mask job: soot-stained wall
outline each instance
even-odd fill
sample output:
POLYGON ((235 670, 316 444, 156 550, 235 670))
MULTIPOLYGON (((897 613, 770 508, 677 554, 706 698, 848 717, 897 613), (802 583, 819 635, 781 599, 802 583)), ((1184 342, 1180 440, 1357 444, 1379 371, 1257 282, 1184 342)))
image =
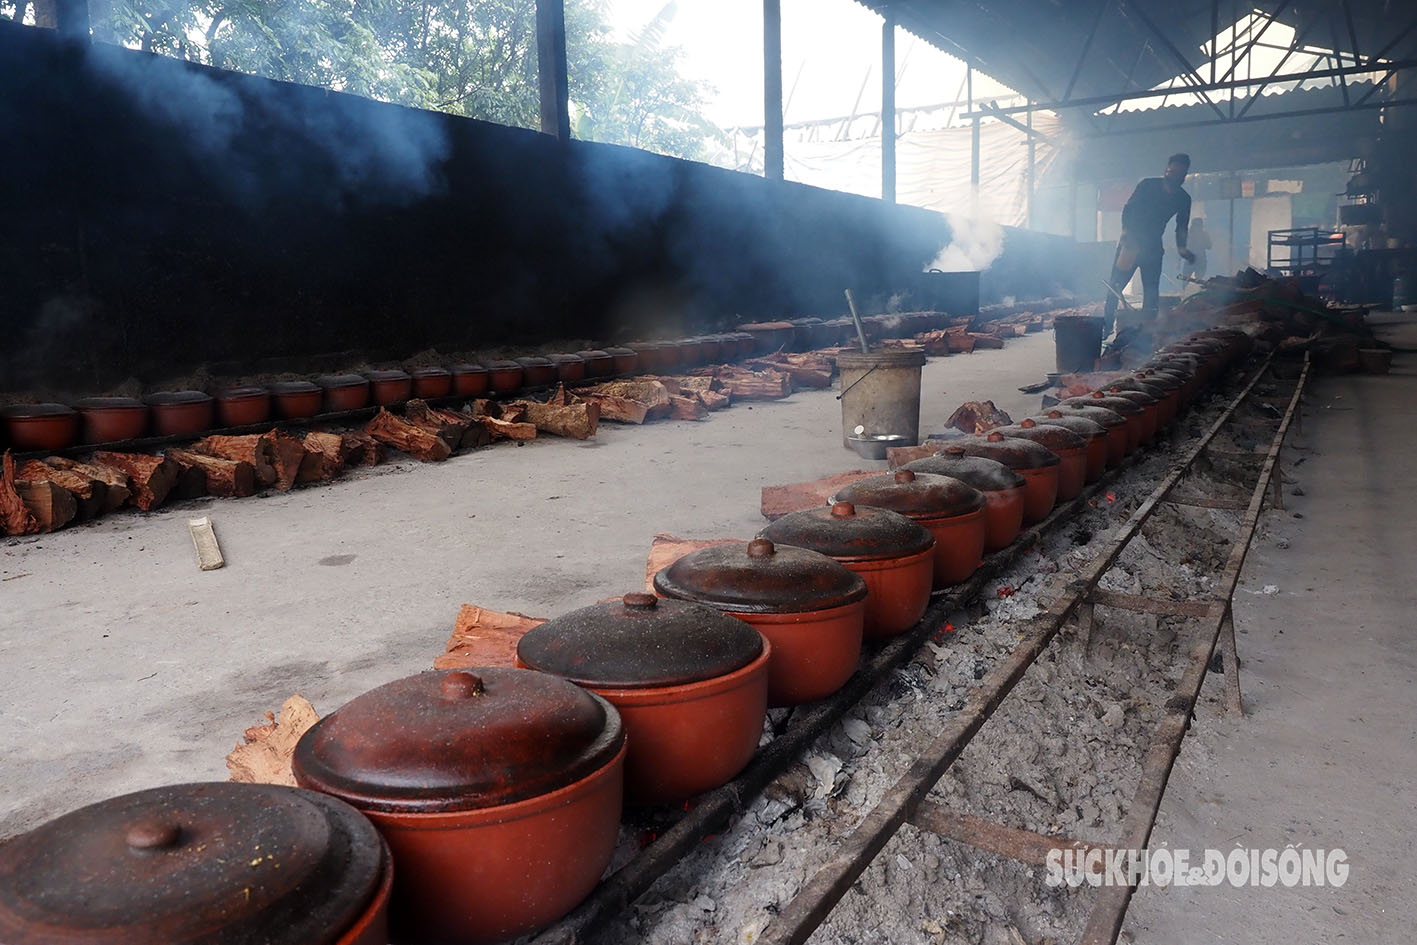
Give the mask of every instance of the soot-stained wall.
MULTIPOLYGON (((843 314, 845 286, 878 303, 909 285, 952 238, 944 216, 795 184, 780 183, 625 148, 552 139, 534 132, 378 103, 352 96, 229 73, 113 47, 68 45, 50 31, 0 24, 0 59, 8 77, 0 86, 0 136, 10 143, 0 185, 0 316, 5 328, 0 391, 35 388, 104 389, 130 376, 151 383, 205 364, 236 374, 351 351, 371 359, 404 357, 432 345, 447 350, 581 338, 609 341, 633 335, 702 331, 756 318, 843 314)), ((1046 295, 1067 279, 1067 242, 1011 230, 985 295, 1046 295)))

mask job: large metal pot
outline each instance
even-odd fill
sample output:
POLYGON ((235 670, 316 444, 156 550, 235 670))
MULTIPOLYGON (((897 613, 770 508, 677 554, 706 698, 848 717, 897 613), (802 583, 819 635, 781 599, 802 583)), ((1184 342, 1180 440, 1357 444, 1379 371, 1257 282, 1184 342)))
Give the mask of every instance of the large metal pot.
POLYGON ((220 945, 384 945, 388 942, 386 914, 393 870, 388 850, 376 829, 351 806, 324 795, 289 787, 225 782, 173 785, 120 796, 73 811, 0 845, 0 940, 9 945, 220 945))
POLYGON ((756 539, 744 545, 715 546, 690 553, 659 572, 654 579, 654 589, 661 596, 707 604, 755 627, 771 644, 773 655, 769 668, 768 702, 773 705, 793 705, 824 698, 839 689, 856 669, 863 633, 867 588, 863 579, 827 556, 802 548, 776 545, 767 539, 756 539))
POLYGON ((770 646, 754 628, 711 607, 640 592, 625 594, 622 600, 583 607, 531 629, 517 644, 518 664, 565 678, 601 695, 620 712, 629 742, 625 773, 627 800, 643 803, 675 803, 728 782, 746 766, 760 741, 767 707, 770 646))
POLYGON ((806 548, 827 555, 862 577, 868 587, 864 631, 867 638, 886 638, 902 633, 919 622, 928 605, 933 582, 935 537, 928 529, 907 517, 891 511, 840 501, 831 506, 804 510, 783 516, 763 530, 760 536, 779 544, 806 548))
POLYGON ((1024 524, 1029 525, 1039 523, 1048 516, 1057 500, 1060 459, 1055 453, 1038 443, 1013 437, 1006 437, 992 431, 983 436, 967 437, 949 445, 961 447, 964 455, 982 456, 1000 462, 1024 476, 1026 482, 1025 493, 1024 524))
POLYGON ((985 551, 990 552, 1001 550, 1013 542, 1022 529, 1027 479, 998 461, 983 457, 966 455, 962 448, 947 445, 938 454, 907 463, 902 467, 916 472, 947 476, 960 480, 980 491, 985 496, 985 551))
POLYGON ((1045 447, 1059 457, 1057 496, 1057 501, 1069 501, 1081 493, 1087 481, 1088 461, 1088 439, 1059 425, 1041 425, 1035 420, 1026 418, 1018 423, 994 428, 991 432, 1002 436, 1030 440, 1045 447))
POLYGON ((626 737, 619 715, 604 699, 563 679, 521 669, 488 667, 419 674, 366 692, 311 727, 297 744, 292 764, 297 783, 345 799, 371 819, 389 844, 397 872, 390 914, 391 940, 401 943, 492 943, 533 931, 565 915, 593 889, 613 854, 622 804, 626 737))
POLYGON ((953 477, 921 473, 908 469, 899 469, 892 473, 861 479, 843 488, 836 498, 856 504, 888 509, 911 518, 929 530, 936 538, 933 588, 938 589, 965 582, 981 564, 986 538, 986 499, 980 491, 953 477))

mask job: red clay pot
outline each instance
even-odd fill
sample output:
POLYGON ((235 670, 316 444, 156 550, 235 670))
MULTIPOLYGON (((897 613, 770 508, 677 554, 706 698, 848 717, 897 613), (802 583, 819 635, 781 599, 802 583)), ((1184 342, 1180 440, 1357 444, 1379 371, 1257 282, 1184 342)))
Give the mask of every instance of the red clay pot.
POLYGON ((1141 443, 1148 443, 1152 441, 1159 429, 1160 413, 1160 400, 1148 392, 1132 389, 1125 389, 1113 384, 1106 391, 1107 397, 1123 398, 1131 401, 1141 407, 1142 413, 1141 443))
POLYGON ((373 403, 380 406, 389 406, 407 401, 412 396, 413 380, 410 375, 399 369, 371 371, 366 374, 370 384, 370 397, 373 403))
POLYGON ((1063 402, 1052 407, 1049 414, 1059 413, 1065 418, 1083 418, 1102 426, 1106 432, 1106 463, 1109 468, 1117 467, 1126 455, 1130 436, 1129 431, 1129 424, 1125 416, 1109 409, 1090 405, 1079 400, 1063 402))
POLYGON ((1094 482, 1101 478, 1107 466, 1108 440, 1107 429, 1100 424, 1083 416, 1065 416, 1062 411, 1054 409, 1043 415, 1031 418, 1036 424, 1056 426, 1069 430, 1085 440, 1085 463, 1084 478, 1086 483, 1094 482))
POLYGON ((660 373, 667 367, 668 357, 663 343, 655 341, 638 341, 629 343, 627 347, 634 351, 638 357, 638 372, 648 374, 660 373))
POLYGON ((837 499, 858 505, 889 509, 912 519, 930 531, 935 539, 933 586, 936 590, 965 582, 982 562, 986 533, 986 499, 980 491, 952 477, 898 469, 893 473, 865 478, 848 485, 838 493, 837 499))
POLYGON ((78 436, 80 417, 76 411, 65 405, 56 403, 13 404, 0 411, 8 431, 11 444, 15 450, 60 450, 72 445, 78 436))
POLYGON ((522 386, 527 388, 549 386, 555 383, 557 379, 557 370, 554 364, 547 358, 536 356, 530 356, 514 359, 523 368, 522 386))
POLYGON ((991 432, 1004 436, 1031 440, 1047 448, 1059 457, 1057 500, 1066 501, 1077 497, 1082 491, 1087 481, 1088 457, 1088 439, 1059 425, 1041 425, 1035 420, 1026 418, 1018 423, 994 428, 991 432))
POLYGON ((323 412, 334 413, 362 409, 369 405, 371 393, 371 384, 367 377, 357 374, 343 374, 339 375, 325 375, 318 378, 317 382, 323 390, 323 412))
POLYGON ((753 351, 746 353, 768 354, 781 350, 789 350, 793 345, 797 328, 789 322, 781 321, 758 323, 748 323, 739 326, 740 332, 748 334, 754 341, 753 351))
POLYGON ((950 445, 960 447, 965 455, 983 456, 1003 463, 1025 477, 1024 525, 1039 523, 1049 515, 1057 499, 1059 457, 1042 445, 1031 441, 1001 435, 991 431, 982 436, 964 438, 950 445))
POLYGON ((557 380, 562 383, 573 384, 584 380, 587 375, 586 363, 584 359, 577 354, 559 353, 550 355, 548 358, 555 367, 557 380))
POLYGON ((271 394, 266 388, 257 386, 247 386, 224 389, 216 395, 215 402, 217 422, 220 427, 240 427, 265 423, 269 419, 272 408, 271 394))
POLYGON ((838 690, 856 669, 863 633, 867 589, 864 580, 830 558, 805 549, 776 545, 765 539, 756 539, 746 544, 714 547, 690 553, 656 574, 653 587, 661 596, 704 603, 754 626, 769 642, 774 653, 769 668, 768 698, 772 706, 794 705, 823 698, 838 690))
POLYGON ((446 369, 434 366, 413 369, 411 372, 413 396, 425 400, 430 400, 448 397, 452 392, 452 374, 446 369))
POLYGON ((641 592, 626 594, 621 601, 593 605, 556 618, 526 633, 517 644, 518 665, 566 678, 601 695, 619 710, 628 737, 625 782, 627 800, 638 803, 676 803, 731 781, 746 766, 759 744, 766 715, 770 645, 753 628, 711 607, 641 592))
POLYGON ((76 401, 73 407, 80 413, 82 430, 82 442, 88 444, 109 443, 135 439, 143 436, 148 426, 148 407, 140 401, 126 397, 92 397, 76 401))
POLYGON ((493 943, 535 931, 567 913, 595 886, 613 854, 622 804, 626 737, 618 712, 600 697, 557 677, 518 669, 486 667, 421 674, 387 684, 359 697, 317 723, 298 742, 291 765, 297 782, 347 800, 372 820, 390 846, 396 871, 390 915, 391 938, 403 942, 493 943))
POLYGON ((498 394, 510 393, 518 390, 523 386, 524 372, 523 367, 518 362, 510 360, 493 360, 486 363, 491 391, 498 394))
POLYGON ((463 363, 453 365, 450 369, 452 380, 452 391, 455 395, 465 397, 477 397, 486 393, 489 388, 489 372, 483 365, 475 363, 463 363))
POLYGON ((998 551, 1010 545, 1022 530, 1026 481, 1023 476, 997 461, 983 457, 966 455, 962 450, 954 451, 947 445, 939 454, 905 464, 904 468, 920 473, 949 476, 978 489, 985 496, 985 552, 998 551))
POLYGON ((1069 398, 1061 403, 1065 406, 1083 406, 1102 407, 1126 418, 1127 442, 1125 454, 1130 455, 1141 444, 1145 427, 1144 411, 1141 406, 1128 398, 1110 396, 1100 391, 1095 391, 1090 394, 1075 398, 1069 398))
POLYGON ((284 419, 302 419, 319 414, 324 396, 322 389, 316 384, 306 381, 286 381, 271 384, 270 388, 272 395, 274 409, 277 416, 284 419))
POLYGON ((855 506, 849 502, 838 502, 831 506, 787 514, 764 529, 760 536, 777 544, 807 548, 832 558, 864 579, 867 589, 864 636, 877 640, 901 634, 919 622, 928 606, 934 575, 934 536, 927 528, 903 515, 885 509, 855 506))
MULTIPOLYGON (((754 335, 745 331, 738 331, 726 335, 734 344, 734 350, 729 360, 740 360, 755 353, 758 342, 754 335)), ((725 356, 729 355, 725 346, 725 356)))
POLYGON ((587 349, 575 352, 585 363, 585 377, 593 379, 607 377, 615 373, 614 358, 608 351, 597 349, 587 349))
POLYGON ((214 420, 214 399, 201 391, 186 390, 154 393, 145 399, 149 407, 153 433, 158 436, 193 436, 212 428, 214 420))

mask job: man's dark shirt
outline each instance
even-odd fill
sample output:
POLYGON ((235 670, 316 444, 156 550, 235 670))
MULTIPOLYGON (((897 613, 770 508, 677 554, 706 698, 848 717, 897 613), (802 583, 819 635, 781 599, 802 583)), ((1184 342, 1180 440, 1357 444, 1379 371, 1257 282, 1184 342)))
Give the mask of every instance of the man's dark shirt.
POLYGON ((1173 215, 1177 217, 1176 230, 1178 246, 1185 247, 1192 199, 1184 189, 1178 187, 1174 192, 1167 192, 1161 177, 1141 180, 1122 210, 1122 229, 1133 237, 1140 253, 1158 257, 1162 256, 1162 236, 1167 223, 1173 215))

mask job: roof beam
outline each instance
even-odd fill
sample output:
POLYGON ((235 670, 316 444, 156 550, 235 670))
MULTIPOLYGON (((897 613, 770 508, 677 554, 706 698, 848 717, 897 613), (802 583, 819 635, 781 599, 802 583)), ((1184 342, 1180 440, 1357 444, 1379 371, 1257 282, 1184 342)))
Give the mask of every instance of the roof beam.
MULTIPOLYGON (((1243 106, 1235 117, 1236 119, 1243 118, 1263 92, 1264 88, 1279 75, 1280 71, 1293 53, 1303 46, 1304 40, 1320 21, 1319 17, 1315 17, 1306 24, 1304 32, 1296 35, 1294 41, 1271 73, 1250 96, 1249 101, 1243 106)), ((1343 96, 1346 105, 1348 101, 1347 85, 1344 74, 1340 72, 1337 77, 1343 82, 1343 96)))
POLYGON ((1341 105, 1284 112, 1268 113, 1248 116, 1244 119, 1204 119, 1195 121, 1112 130, 1087 137, 1100 138, 1136 134, 1167 132, 1184 129, 1217 125, 1247 123, 1277 119, 1309 117, 1328 114, 1373 110, 1388 107, 1417 106, 1417 97, 1365 104, 1341 105))
POLYGON ((1204 102, 1212 108, 1218 116, 1225 117, 1222 111, 1203 89, 1206 84, 1196 72, 1195 67, 1146 13, 1141 5, 1132 0, 1127 5, 1133 10, 1146 26, 1178 62, 1182 68, 1181 78, 1191 86, 1191 90, 1200 96, 1204 102))
POLYGON ((1254 46, 1263 36, 1266 31, 1289 6, 1290 0, 1281 0, 1272 14, 1267 14, 1264 23, 1250 40, 1242 52, 1233 58, 1230 66, 1222 77, 1222 81, 1227 80, 1233 75, 1241 61, 1249 57, 1250 53, 1254 46))
MULTIPOLYGON (((1010 115, 1001 113, 993 103, 981 103, 980 108, 981 112, 989 117, 993 117, 1025 133, 1031 139, 1038 139, 1056 147, 1061 147, 1060 143, 1053 137, 1032 127, 1028 124, 1021 122, 1010 115)), ((1031 116, 1032 110, 1027 113, 1031 116)))
POLYGON ((1062 97, 1065 101, 1070 98, 1090 51, 1103 15, 1111 4, 1112 0, 1099 0, 1097 11, 1094 17, 1086 40, 1079 55, 1079 57, 1062 97))
MULTIPOLYGON (((1385 63, 1387 69, 1382 78, 1358 100, 1354 107, 1364 106, 1376 93, 1382 89, 1396 72, 1400 70, 1400 61, 1385 63)), ((1380 50, 1374 58, 1379 60, 1388 52, 1402 42, 1417 26, 1417 16, 1414 16, 1402 30, 1380 50)), ((1369 65, 1364 67, 1369 71, 1376 71, 1369 65)))

